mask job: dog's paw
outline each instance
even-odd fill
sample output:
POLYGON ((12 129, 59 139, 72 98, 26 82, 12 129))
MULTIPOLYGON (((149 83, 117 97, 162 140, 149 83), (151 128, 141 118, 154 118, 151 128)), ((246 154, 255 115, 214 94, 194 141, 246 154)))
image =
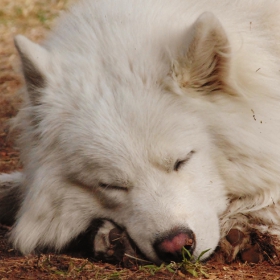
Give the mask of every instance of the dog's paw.
POLYGON ((94 255, 96 259, 100 259, 109 262, 115 262, 122 263, 124 266, 128 267, 135 264, 135 262, 141 262, 142 256, 138 253, 136 248, 129 238, 126 232, 109 221, 104 221, 96 233, 94 239, 94 255))
POLYGON ((236 260, 240 260, 244 262, 253 263, 258 263, 264 260, 268 261, 274 264, 280 264, 278 253, 277 255, 277 249, 275 244, 276 238, 268 233, 262 233, 261 231, 251 228, 250 231, 242 229, 236 228, 232 228, 225 237, 221 240, 218 252, 217 253, 225 262, 230 263, 236 260))

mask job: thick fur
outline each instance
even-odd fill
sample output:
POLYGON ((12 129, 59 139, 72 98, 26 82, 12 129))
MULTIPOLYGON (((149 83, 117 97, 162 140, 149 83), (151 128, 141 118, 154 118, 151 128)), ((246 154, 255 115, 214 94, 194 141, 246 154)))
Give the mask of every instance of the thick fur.
POLYGON ((123 228, 149 260, 157 262, 161 260, 153 246, 155 241, 177 228, 187 228, 193 231, 196 241, 195 256, 205 249, 211 249, 203 257, 209 256, 215 249, 219 241, 233 227, 248 230, 249 225, 261 224, 278 235, 280 222, 280 110, 280 54, 279 41, 280 1, 192 0, 93 0, 80 3, 64 16, 46 41, 40 46, 21 36, 16 37, 16 45, 21 57, 26 84, 25 102, 17 118, 17 127, 21 132, 18 141, 24 166, 23 175, 15 174, 15 183, 6 184, 14 176, 0 175, 1 218, 13 220, 13 211, 5 214, 8 208, 5 197, 23 198, 11 234, 14 245, 25 254, 42 247, 52 247, 59 250, 86 229, 93 219, 108 219, 123 228))

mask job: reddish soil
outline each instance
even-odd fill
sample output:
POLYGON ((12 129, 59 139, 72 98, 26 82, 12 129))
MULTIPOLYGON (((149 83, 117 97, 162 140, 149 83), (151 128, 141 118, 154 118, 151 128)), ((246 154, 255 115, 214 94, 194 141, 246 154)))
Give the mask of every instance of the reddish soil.
MULTIPOLYGON (((16 114, 20 103, 20 97, 17 93, 23 82, 18 70, 18 58, 13 43, 13 36, 18 33, 22 33, 35 41, 38 41, 45 36, 45 31, 51 24, 52 20, 66 4, 67 0, 61 1, 25 0, 1 0, 0 11, 0 125, 0 172, 8 172, 20 169, 19 154, 13 145, 13 139, 8 137, 9 120, 16 114)), ((192 277, 184 274, 180 271, 170 272, 164 266, 156 272, 156 268, 144 269, 137 265, 129 269, 116 265, 98 262, 93 262, 89 259, 73 257, 73 256, 61 254, 46 254, 23 256, 11 247, 7 240, 8 227, 0 224, 0 280, 13 279, 126 279, 187 279, 192 277)), ((204 264, 210 279, 280 279, 280 266, 272 265, 267 262, 263 262, 259 264, 238 263, 238 262, 228 265, 218 262, 213 259, 204 264)))

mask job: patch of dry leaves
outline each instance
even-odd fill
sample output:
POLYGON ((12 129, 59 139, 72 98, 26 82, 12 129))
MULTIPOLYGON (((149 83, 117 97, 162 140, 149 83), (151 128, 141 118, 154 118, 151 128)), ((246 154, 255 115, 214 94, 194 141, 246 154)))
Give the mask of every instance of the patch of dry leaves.
MULTIPOLYGON (((5 172, 15 170, 20 168, 20 164, 18 158, 18 151, 15 150, 12 143, 7 135, 8 131, 8 126, 7 122, 11 117, 15 115, 20 102, 20 98, 17 93, 23 82, 19 72, 19 64, 17 55, 13 43, 13 37, 17 34, 23 34, 34 41, 38 42, 45 36, 46 32, 52 25, 53 19, 57 17, 62 10, 66 8, 70 1, 64 0, 1 0, 0 11, 0 124, 0 172, 5 172)), ((95 263, 83 258, 74 258, 70 256, 59 254, 43 254, 36 256, 22 256, 17 252, 11 248, 7 241, 8 228, 0 225, 0 280, 13 279, 79 279, 83 280, 90 279, 186 279, 190 278, 179 273, 172 273, 163 268, 154 275, 152 273, 142 269, 136 265, 130 269, 125 269, 119 266, 103 263, 95 263)), ((230 265, 226 265, 218 262, 213 259, 206 264, 210 279, 268 279, 273 280, 280 279, 280 267, 266 262, 259 264, 235 263, 230 265)))

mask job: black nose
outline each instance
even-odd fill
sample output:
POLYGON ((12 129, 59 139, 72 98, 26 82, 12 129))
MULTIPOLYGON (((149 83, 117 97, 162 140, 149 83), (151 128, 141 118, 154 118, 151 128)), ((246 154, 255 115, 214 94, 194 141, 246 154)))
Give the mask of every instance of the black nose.
POLYGON ((185 228, 175 228, 165 233, 158 237, 154 244, 154 248, 157 254, 160 259, 166 262, 176 261, 178 262, 182 261, 182 251, 184 247, 186 249, 192 254, 195 248, 195 236, 193 232, 189 229, 185 228))

